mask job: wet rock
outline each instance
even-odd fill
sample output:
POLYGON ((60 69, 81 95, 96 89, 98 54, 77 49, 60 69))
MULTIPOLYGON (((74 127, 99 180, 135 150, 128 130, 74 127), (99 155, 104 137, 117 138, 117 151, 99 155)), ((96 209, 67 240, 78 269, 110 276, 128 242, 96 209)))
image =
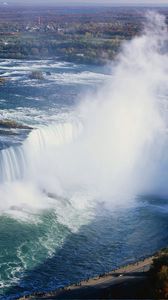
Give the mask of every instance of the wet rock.
POLYGON ((38 71, 32 71, 29 76, 30 79, 43 80, 44 78, 43 73, 42 72, 37 70, 38 71))
POLYGON ((17 121, 12 120, 8 119, 4 119, 0 120, 0 128, 15 129, 30 129, 28 130, 32 129, 31 127, 17 122, 17 121))
POLYGON ((0 84, 4 84, 6 82, 6 78, 2 77, 0 77, 0 84))

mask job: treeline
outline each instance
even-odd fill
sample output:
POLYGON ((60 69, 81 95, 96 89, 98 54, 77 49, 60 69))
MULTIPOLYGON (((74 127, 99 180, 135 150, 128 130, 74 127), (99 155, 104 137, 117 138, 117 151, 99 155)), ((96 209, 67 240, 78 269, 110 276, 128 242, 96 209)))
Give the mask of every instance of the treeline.
POLYGON ((37 10, 32 8, 28 9, 21 8, 17 9, 7 8, 3 8, 0 12, 0 58, 30 59, 51 58, 55 57, 69 61, 88 63, 97 63, 101 64, 109 60, 113 59, 118 51, 122 41, 129 39, 138 34, 141 29, 142 13, 137 13, 137 10, 125 11, 125 8, 105 9, 107 8, 92 8, 92 10, 75 8, 71 11, 64 8, 60 9, 56 8, 45 10, 41 8, 37 10))
POLYGON ((122 39, 121 37, 116 37, 112 39, 102 39, 90 36, 89 34, 82 36, 73 35, 65 36, 61 38, 56 38, 55 35, 36 34, 36 39, 34 34, 25 35, 27 34, 23 34, 18 36, 10 36, 4 43, 4 37, 0 36, 0 58, 6 58, 25 59, 38 58, 59 57, 64 60, 81 62, 88 63, 86 62, 98 63, 102 63, 108 60, 113 59, 118 51, 119 47, 121 43, 122 39))

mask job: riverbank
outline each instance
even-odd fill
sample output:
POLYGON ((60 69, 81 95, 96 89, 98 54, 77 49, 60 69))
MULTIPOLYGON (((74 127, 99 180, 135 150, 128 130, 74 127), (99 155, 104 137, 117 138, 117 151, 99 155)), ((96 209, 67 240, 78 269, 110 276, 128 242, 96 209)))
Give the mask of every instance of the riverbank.
POLYGON ((156 256, 154 255, 145 259, 129 265, 121 267, 120 268, 105 274, 100 274, 99 276, 82 281, 76 284, 71 285, 64 288, 56 290, 52 292, 46 293, 37 293, 20 299, 20 300, 27 299, 124 299, 131 299, 136 298, 147 299, 151 298, 151 290, 149 287, 147 274, 151 266, 153 261, 156 256))

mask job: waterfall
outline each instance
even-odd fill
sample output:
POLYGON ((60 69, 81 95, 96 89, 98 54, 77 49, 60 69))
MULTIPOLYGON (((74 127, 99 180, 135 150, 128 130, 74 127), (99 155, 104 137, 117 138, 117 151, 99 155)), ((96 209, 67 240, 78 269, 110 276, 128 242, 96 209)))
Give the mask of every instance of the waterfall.
POLYGON ((17 146, 15 147, 11 147, 0 152, 0 181, 1 183, 6 182, 11 182, 17 180, 21 180, 23 177, 25 173, 27 163, 26 161, 26 157, 22 147, 17 146))
MULTIPOLYGON (((0 152, 0 182, 3 183, 7 182, 11 182, 24 179, 27 175, 27 171, 31 169, 36 167, 36 164, 41 158, 42 153, 51 149, 55 147, 58 147, 64 144, 69 143, 74 140, 78 136, 81 129, 81 124, 70 123, 64 122, 66 123, 61 123, 53 124, 46 126, 42 126, 39 128, 34 130, 30 133, 28 137, 21 146, 10 147, 1 151, 0 152)), ((28 175, 31 176, 31 174, 28 175)))
MULTIPOLYGON (((130 199, 134 199, 139 195, 147 193, 152 194, 168 194, 166 178, 168 177, 168 157, 167 152, 168 138, 167 134, 168 122, 168 114, 165 108, 165 103, 167 99, 168 50, 167 25, 163 16, 150 12, 147 17, 146 25, 142 35, 124 43, 112 72, 111 78, 93 95, 87 95, 74 110, 74 120, 43 126, 31 132, 21 147, 10 148, 2 151, 0 157, 1 183, 20 181, 25 184, 27 182, 37 191, 44 191, 52 196, 51 198, 69 199, 75 207, 85 206, 86 202, 91 203, 95 201, 101 203, 108 202, 112 207, 116 204, 127 205, 130 199)), ((25 192, 19 201, 31 201, 25 199, 25 192)), ((31 199, 41 199, 41 195, 31 199)), ((20 185, 17 189, 20 195, 20 185)))

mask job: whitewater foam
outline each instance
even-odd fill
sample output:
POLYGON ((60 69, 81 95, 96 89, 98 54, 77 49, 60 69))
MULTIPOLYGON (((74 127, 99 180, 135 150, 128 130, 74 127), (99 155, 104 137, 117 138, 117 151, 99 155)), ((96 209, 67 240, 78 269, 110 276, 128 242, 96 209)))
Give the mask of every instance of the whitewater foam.
MULTIPOLYGON (((122 51, 118 57, 111 76, 108 75, 108 81, 95 93, 84 98, 75 110, 75 121, 71 121, 42 127, 30 133, 29 137, 20 148, 8 149, 1 153, 1 197, 6 200, 3 210, 12 206, 31 207, 31 210, 40 208, 44 209, 54 207, 61 222, 72 228, 76 218, 78 225, 74 225, 78 227, 81 220, 81 214, 90 211, 89 218, 93 216, 93 208, 99 203, 112 207, 129 205, 138 195, 148 193, 168 194, 166 179, 168 174, 167 139, 167 114, 165 110, 167 90, 168 57, 167 52, 167 27, 163 17, 150 12, 147 17, 147 24, 143 34, 139 37, 135 37, 132 41, 124 43, 122 51), (68 203, 62 199, 68 199, 68 203)), ((88 78, 88 72, 75 77, 78 81, 88 78)), ((89 79, 94 74, 89 74, 89 79)))

